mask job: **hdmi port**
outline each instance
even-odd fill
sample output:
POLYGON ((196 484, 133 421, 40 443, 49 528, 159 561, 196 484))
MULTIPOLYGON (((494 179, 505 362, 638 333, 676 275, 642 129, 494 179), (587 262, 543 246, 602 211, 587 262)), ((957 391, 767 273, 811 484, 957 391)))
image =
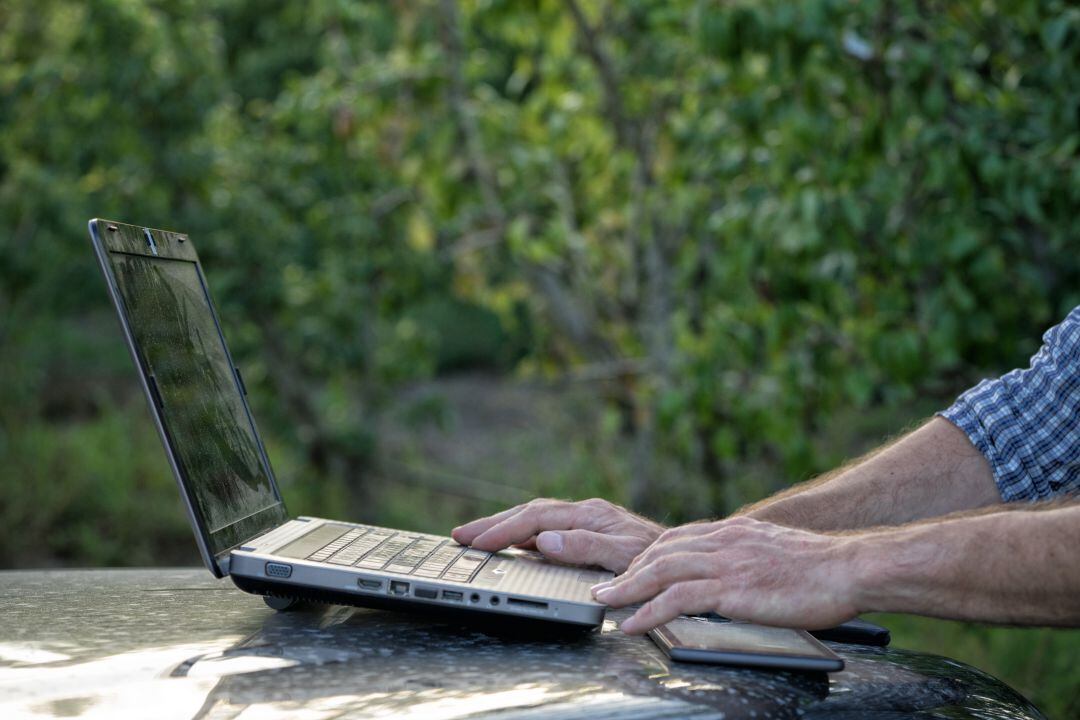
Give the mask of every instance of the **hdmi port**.
POLYGON ((534 611, 546 611, 548 608, 548 603, 517 598, 510 597, 506 599, 509 606, 514 606, 534 611))

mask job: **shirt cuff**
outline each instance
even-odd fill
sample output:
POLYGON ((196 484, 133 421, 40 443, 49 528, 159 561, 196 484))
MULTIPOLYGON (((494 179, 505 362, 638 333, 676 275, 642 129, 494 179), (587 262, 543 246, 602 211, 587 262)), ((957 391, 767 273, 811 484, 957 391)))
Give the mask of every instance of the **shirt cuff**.
POLYGON ((1002 391, 1000 380, 987 379, 965 392, 947 409, 936 413, 963 431, 976 449, 985 457, 991 468, 996 486, 1003 502, 1036 501, 1049 494, 1049 488, 1041 487, 1045 482, 1019 469, 1017 458, 1003 455, 993 441, 976 407, 1002 407, 1000 395, 1002 391))

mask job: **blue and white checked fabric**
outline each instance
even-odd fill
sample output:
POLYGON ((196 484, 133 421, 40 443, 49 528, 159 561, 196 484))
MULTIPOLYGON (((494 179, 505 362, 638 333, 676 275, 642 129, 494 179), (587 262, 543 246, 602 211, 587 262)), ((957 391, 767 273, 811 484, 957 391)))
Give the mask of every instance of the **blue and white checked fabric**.
POLYGON ((1041 349, 1032 357, 1029 368, 1014 370, 997 379, 985 380, 962 394, 951 407, 939 414, 959 427, 989 462, 1003 501, 1037 501, 1065 495, 1080 495, 1080 307, 1076 307, 1062 322, 1045 333, 1041 349))

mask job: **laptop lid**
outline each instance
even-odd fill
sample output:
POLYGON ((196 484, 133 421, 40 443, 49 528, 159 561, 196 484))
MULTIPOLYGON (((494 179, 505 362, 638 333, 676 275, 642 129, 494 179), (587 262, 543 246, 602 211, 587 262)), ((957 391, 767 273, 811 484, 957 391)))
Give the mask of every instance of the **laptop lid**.
POLYGON ((93 219, 89 224, 91 239, 149 403, 153 417, 181 491, 203 560, 217 578, 227 574, 229 550, 289 519, 246 399, 246 388, 228 351, 192 241, 182 234, 93 219))

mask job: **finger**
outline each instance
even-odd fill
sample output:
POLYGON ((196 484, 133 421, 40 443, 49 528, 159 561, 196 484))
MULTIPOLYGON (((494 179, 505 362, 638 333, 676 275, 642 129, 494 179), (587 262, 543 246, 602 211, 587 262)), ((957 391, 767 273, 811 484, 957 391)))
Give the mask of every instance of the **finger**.
POLYGON ((713 522, 699 522, 672 528, 661 534, 653 544, 636 558, 628 567, 628 572, 633 570, 638 566, 652 562, 656 553, 667 552, 666 547, 673 543, 689 539, 696 538, 715 532, 717 524, 713 522))
MULTIPOLYGON (((661 547, 669 543, 691 538, 700 537, 716 531, 720 525, 716 522, 709 522, 701 521, 667 529, 658 536, 653 544, 654 546, 661 547)), ((645 560, 644 555, 638 560, 645 560)))
POLYGON ((451 537, 460 544, 469 545, 479 535, 488 529, 525 508, 526 504, 521 504, 495 514, 474 520, 468 523, 454 528, 451 532, 451 537))
POLYGON ((636 572, 665 558, 681 553, 715 551, 723 548, 711 534, 689 535, 665 541, 657 541, 644 550, 641 554, 632 561, 625 574, 618 579, 620 583, 629 581, 636 572))
POLYGON ((711 610, 719 604, 719 583, 711 580, 697 580, 673 585, 655 598, 641 607, 634 615, 620 624, 620 628, 624 633, 632 635, 642 634, 683 614, 693 614, 711 610))
POLYGON ((530 504, 519 512, 501 521, 474 538, 471 544, 478 549, 490 551, 499 550, 519 542, 524 542, 543 531, 552 530, 589 529, 592 519, 587 509, 578 504, 552 500, 541 503, 530 504))
POLYGON ((651 599, 673 585, 689 581, 704 579, 716 580, 715 557, 712 553, 702 552, 684 552, 665 557, 634 572, 631 577, 598 591, 596 595, 597 600, 613 607, 621 607, 651 599))
POLYGON ((535 536, 524 542, 520 543, 516 543, 513 547, 523 550, 537 550, 536 543, 536 538, 535 536))
POLYGON ((537 548, 547 557, 566 563, 580 565, 598 565, 615 572, 622 572, 632 559, 642 548, 645 541, 633 536, 604 534, 582 529, 574 529, 562 531, 544 531, 537 536, 537 548))

